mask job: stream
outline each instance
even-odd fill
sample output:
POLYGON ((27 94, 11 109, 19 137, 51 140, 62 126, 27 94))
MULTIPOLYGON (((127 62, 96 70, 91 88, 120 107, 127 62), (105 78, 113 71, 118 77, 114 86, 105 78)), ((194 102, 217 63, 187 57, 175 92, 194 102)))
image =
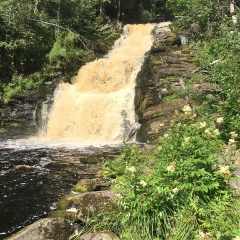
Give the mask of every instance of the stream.
POLYGON ((20 128, 11 128, 10 132, 1 134, 0 149, 0 239, 7 237, 39 219, 47 216, 49 212, 56 209, 57 201, 71 192, 73 187, 79 180, 83 179, 94 178, 96 173, 101 169, 102 165, 106 158, 112 158, 116 156, 120 153, 121 145, 97 146, 98 147, 89 146, 65 145, 63 148, 61 144, 35 144, 31 142, 21 140, 21 135, 26 137, 26 130, 22 129, 22 135, 20 128), (6 138, 12 135, 10 134, 14 134, 14 139, 6 138))

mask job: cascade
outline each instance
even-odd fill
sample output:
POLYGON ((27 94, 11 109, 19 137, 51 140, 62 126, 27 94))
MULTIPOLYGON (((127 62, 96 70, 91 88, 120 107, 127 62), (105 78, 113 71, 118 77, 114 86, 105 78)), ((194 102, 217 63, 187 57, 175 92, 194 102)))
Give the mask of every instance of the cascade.
POLYGON ((41 134, 45 141, 74 141, 86 143, 94 142, 101 143, 115 143, 128 141, 139 126, 136 120, 134 108, 135 84, 137 75, 141 69, 146 53, 150 50, 152 43, 152 38, 151 34, 155 24, 126 25, 120 38, 116 41, 112 50, 105 57, 86 64, 79 71, 77 76, 73 79, 72 84, 64 83, 59 85, 54 94, 54 102, 51 110, 48 116, 48 121, 46 127, 41 134))

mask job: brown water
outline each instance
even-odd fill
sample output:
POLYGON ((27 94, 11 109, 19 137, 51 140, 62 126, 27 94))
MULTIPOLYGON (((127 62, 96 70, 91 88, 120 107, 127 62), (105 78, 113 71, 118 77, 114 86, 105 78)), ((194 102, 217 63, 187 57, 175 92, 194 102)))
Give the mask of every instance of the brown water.
POLYGON ((87 143, 113 143, 126 141, 130 140, 132 133, 139 127, 135 117, 134 106, 134 92, 136 77, 142 66, 146 52, 150 50, 152 43, 152 38, 151 34, 154 24, 147 24, 145 25, 126 25, 120 39, 116 41, 112 51, 108 55, 101 59, 96 60, 87 64, 80 69, 72 84, 65 83, 60 85, 55 93, 53 108, 49 115, 47 126, 43 133, 44 141, 62 141, 64 142, 75 141, 87 143))

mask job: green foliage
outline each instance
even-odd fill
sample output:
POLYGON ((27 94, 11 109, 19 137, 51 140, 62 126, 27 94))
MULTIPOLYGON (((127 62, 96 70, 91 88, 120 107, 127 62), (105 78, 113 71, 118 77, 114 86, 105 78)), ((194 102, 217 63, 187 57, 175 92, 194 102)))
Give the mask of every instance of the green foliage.
POLYGON ((224 25, 229 24, 227 15, 229 12, 229 6, 225 0, 215 0, 211 1, 205 0, 168 0, 167 3, 168 8, 172 11, 173 15, 177 17, 180 21, 176 25, 179 31, 192 31, 198 37, 203 39, 207 39, 211 37, 218 36, 220 32, 224 25))
POLYGON ((228 29, 224 29, 222 32, 221 37, 211 40, 202 47, 199 47, 196 55, 196 59, 199 64, 201 70, 208 70, 208 77, 206 80, 215 85, 215 88, 219 89, 221 93, 213 95, 210 99, 210 95, 207 96, 205 104, 199 107, 199 111, 203 114, 207 115, 217 113, 223 117, 225 122, 223 128, 227 136, 229 136, 229 132, 234 131, 239 132, 240 126, 239 122, 240 118, 239 105, 240 101, 239 94, 239 84, 240 74, 239 61, 240 45, 239 43, 240 35, 238 31, 231 31, 228 29))
POLYGON ((10 101, 12 98, 13 97, 20 93, 22 94, 27 93, 28 90, 37 88, 38 86, 42 84, 45 79, 45 77, 40 73, 37 72, 27 77, 24 77, 20 75, 14 75, 10 83, 4 83, 0 85, 1 89, 0 100, 1 100, 6 103, 10 101))
MULTIPOLYGON (((112 179, 112 190, 119 194, 118 202, 122 210, 122 214, 119 221, 129 228, 121 232, 122 239, 140 239, 163 239, 198 239, 198 233, 211 235, 213 240, 217 237, 224 237, 224 239, 231 239, 238 234, 239 222, 239 200, 234 191, 229 185, 229 181, 234 179, 234 157, 236 153, 234 142, 229 141, 229 145, 225 145, 222 139, 220 130, 223 123, 222 118, 218 118, 213 122, 197 121, 189 106, 185 106, 182 113, 176 114, 177 121, 168 132, 157 141, 156 151, 148 152, 136 146, 130 147, 126 146, 121 156, 114 161, 107 161, 103 169, 103 176, 112 179), (148 235, 141 235, 136 223, 141 223, 145 226, 143 233, 148 235), (138 237, 130 234, 137 231, 138 237), (233 209, 229 209, 233 202, 233 209), (190 221, 194 226, 189 226, 190 221)), ((236 138, 236 134, 232 138, 236 138)))
POLYGON ((83 49, 78 46, 82 43, 79 40, 79 36, 75 34, 71 33, 67 33, 69 34, 59 34, 59 35, 56 40, 49 54, 49 59, 51 66, 61 70, 62 72, 70 74, 78 69, 82 65, 87 62, 93 59, 94 56, 92 51, 83 49))

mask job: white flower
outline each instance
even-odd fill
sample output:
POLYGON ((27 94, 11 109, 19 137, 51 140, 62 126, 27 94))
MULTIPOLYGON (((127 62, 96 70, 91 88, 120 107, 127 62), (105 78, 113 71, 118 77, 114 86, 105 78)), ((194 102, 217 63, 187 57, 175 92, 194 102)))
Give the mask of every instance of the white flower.
POLYGON ((131 167, 126 167, 126 170, 130 171, 131 173, 135 173, 136 172, 136 168, 133 166, 131 167))
POLYGON ((166 133, 165 135, 164 133, 164 138, 168 138, 169 136, 170 135, 166 133))
POLYGON ((162 146, 158 146, 158 150, 161 151, 162 150, 162 146))
POLYGON ((229 168, 229 166, 227 165, 225 166, 220 166, 220 172, 224 174, 229 174, 230 173, 229 168))
POLYGON ((233 139, 237 138, 238 134, 236 133, 235 132, 235 131, 231 132, 230 131, 231 137, 233 139))
POLYGON ((184 141, 182 145, 187 145, 189 143, 190 139, 190 137, 186 137, 185 136, 184 141))
POLYGON ((207 124, 206 124, 205 120, 204 122, 200 122, 200 128, 205 128, 207 124))
POLYGON ((192 113, 192 110, 190 106, 189 105, 185 105, 182 109, 185 115, 188 115, 192 113))
POLYGON ((176 168, 176 163, 175 162, 171 162, 169 166, 167 167, 167 171, 170 172, 174 172, 176 168))
POLYGON ((209 129, 205 129, 204 133, 207 137, 211 137, 212 135, 209 129))
POLYGON ((177 126, 181 126, 181 123, 178 123, 177 126))
POLYGON ((176 193, 180 191, 179 190, 178 188, 174 188, 172 191, 174 192, 172 193, 176 193))
POLYGON ((240 240, 240 236, 236 236, 233 240, 240 240))
POLYGON ((229 180, 230 179, 232 175, 229 169, 229 166, 227 165, 225 166, 220 166, 220 171, 223 175, 224 179, 229 180))
POLYGON ((219 129, 215 129, 213 132, 213 133, 215 136, 219 136, 220 134, 219 129))
POLYGON ((209 233, 204 233, 203 231, 199 231, 199 232, 198 236, 201 240, 212 239, 212 235, 209 233))
POLYGON ((147 183, 143 180, 141 180, 140 183, 141 186, 145 188, 147 185, 147 183))
POLYGON ((228 144, 231 145, 235 143, 235 140, 233 139, 229 139, 229 140, 228 144))
POLYGON ((222 124, 224 121, 223 117, 220 117, 216 119, 216 121, 218 124, 222 124))
POLYGON ((164 123, 160 123, 159 126, 162 127, 165 125, 164 123))

